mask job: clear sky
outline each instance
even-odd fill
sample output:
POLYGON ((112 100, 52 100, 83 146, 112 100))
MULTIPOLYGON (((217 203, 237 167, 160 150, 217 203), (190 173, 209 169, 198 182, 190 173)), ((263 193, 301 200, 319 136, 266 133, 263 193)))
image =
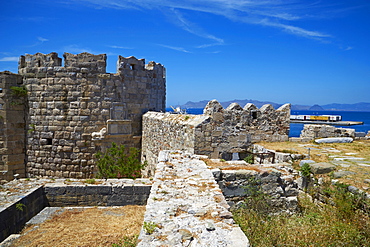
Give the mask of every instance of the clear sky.
POLYGON ((304 104, 309 105, 318 104, 370 102, 370 0, 315 0, 311 1, 295 0, 72 0, 1 0, 0 15, 0 71, 7 70, 17 73, 17 62, 20 55, 28 54, 57 52, 61 58, 64 52, 74 53, 89 52, 95 54, 107 53, 108 57, 108 72, 116 72, 117 55, 145 58, 146 62, 153 61, 163 64, 167 70, 167 105, 183 104, 189 101, 195 101, 215 99, 222 101, 237 99, 251 99, 281 103, 304 104))

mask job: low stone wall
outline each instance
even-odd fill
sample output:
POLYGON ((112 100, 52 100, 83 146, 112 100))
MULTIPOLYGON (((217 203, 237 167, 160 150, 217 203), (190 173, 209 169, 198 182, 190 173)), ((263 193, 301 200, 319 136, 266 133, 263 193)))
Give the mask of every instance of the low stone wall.
POLYGON ((75 206, 113 206, 136 205, 145 205, 151 189, 151 183, 149 179, 119 179, 95 180, 96 184, 88 184, 83 181, 66 179, 50 180, 29 180, 14 180, 2 186, 9 192, 0 192, 5 195, 0 198, 0 243, 10 235, 17 233, 24 227, 25 223, 40 212, 44 208, 48 206, 52 207, 75 206))
POLYGON ((137 245, 142 247, 153 246, 249 246, 249 242, 247 238, 241 230, 234 222, 232 218, 232 214, 228 211, 229 207, 219 187, 215 181, 211 172, 203 161, 199 160, 199 156, 192 155, 188 153, 164 151, 159 154, 159 162, 157 166, 154 181, 148 201, 142 230, 139 237, 140 243, 137 245), (156 226, 153 232, 149 231, 149 226, 156 226))
POLYGON ((312 140, 317 138, 338 137, 350 137, 354 138, 355 136, 355 129, 345 128, 337 128, 333 126, 329 125, 328 125, 327 125, 305 124, 303 130, 301 131, 300 138, 304 140, 302 141, 307 141, 312 140))
POLYGON ((225 170, 213 169, 212 171, 216 180, 218 183, 226 199, 231 204, 243 202, 244 198, 252 194, 263 193, 267 196, 267 202, 269 206, 268 211, 272 213, 294 213, 298 211, 298 201, 297 197, 299 192, 297 183, 294 180, 294 175, 285 175, 283 176, 281 172, 275 169, 271 169, 262 168, 259 172, 255 170, 225 170))
POLYGON ((71 184, 69 185, 57 183, 46 184, 44 187, 45 195, 51 207, 76 206, 114 206, 137 205, 145 205, 150 192, 151 185, 141 184, 126 184, 123 182, 118 180, 115 184, 113 180, 111 185, 85 185, 75 185, 71 184))
POLYGON ((48 204, 47 200, 43 191, 43 186, 39 186, 34 188, 21 196, 13 203, 1 206, 0 211, 0 242, 7 238, 11 234, 19 232, 23 227, 27 221, 40 212, 43 208, 47 206, 48 204))

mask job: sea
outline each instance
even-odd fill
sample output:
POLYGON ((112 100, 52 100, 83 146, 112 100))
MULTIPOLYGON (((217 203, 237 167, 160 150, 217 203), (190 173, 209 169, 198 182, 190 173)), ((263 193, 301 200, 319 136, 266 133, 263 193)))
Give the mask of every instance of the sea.
MULTIPOLYGON (((342 121, 359 121, 365 123, 362 125, 342 126, 338 126, 334 125, 335 127, 355 129, 356 132, 363 132, 367 133, 370 129, 370 112, 350 111, 311 111, 305 110, 297 111, 295 110, 290 112, 293 115, 342 115, 342 121)), ((290 130, 289 137, 298 137, 303 129, 304 124, 294 123, 290 123, 290 130)), ((185 110, 189 114, 193 114, 198 115, 203 113, 203 108, 190 108, 185 110)), ((170 112, 173 110, 170 108, 166 108, 166 111, 170 112)))

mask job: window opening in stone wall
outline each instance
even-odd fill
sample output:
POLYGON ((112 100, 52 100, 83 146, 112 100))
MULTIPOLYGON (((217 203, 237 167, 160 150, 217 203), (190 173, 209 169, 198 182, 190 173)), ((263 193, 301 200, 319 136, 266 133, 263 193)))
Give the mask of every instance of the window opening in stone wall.
POLYGON ((45 144, 48 145, 52 145, 52 138, 46 138, 47 143, 45 144))
POLYGON ((252 111, 251 113, 252 119, 257 119, 257 111, 252 111))
POLYGON ((4 92, 3 91, 2 87, 1 89, 0 87, 0 93, 4 92))
POLYGON ((131 70, 135 70, 135 64, 131 64, 130 67, 131 70))

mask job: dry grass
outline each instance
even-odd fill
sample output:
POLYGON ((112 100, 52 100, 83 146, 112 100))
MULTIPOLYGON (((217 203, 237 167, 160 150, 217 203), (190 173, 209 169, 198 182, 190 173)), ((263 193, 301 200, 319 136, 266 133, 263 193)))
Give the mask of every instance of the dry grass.
MULTIPOLYGON (((300 205, 302 209, 302 214, 290 215, 266 215, 253 208, 256 202, 248 207, 240 209, 234 212, 234 218, 248 237, 251 242, 252 246, 354 246, 369 246, 370 236, 370 220, 369 215, 353 208, 352 202, 348 203, 347 207, 335 207, 331 205, 319 205, 314 203, 306 196, 300 197, 300 205)), ((347 196, 337 203, 345 204, 350 201, 347 196)))
MULTIPOLYGON (((308 154, 308 148, 310 148, 311 159, 317 162, 332 162, 335 157, 351 157, 364 158, 363 162, 370 162, 370 140, 362 140, 360 141, 355 141, 352 143, 344 143, 322 144, 307 143, 285 142, 263 142, 258 144, 273 150, 289 150, 304 154, 308 154)), ((364 179, 370 179, 370 166, 361 166, 356 162, 349 160, 345 160, 350 167, 345 167, 337 166, 336 170, 344 170, 354 172, 355 174, 338 179, 340 182, 352 185, 369 192, 369 184, 364 183, 364 179)))
POLYGON ((118 243, 125 237, 133 237, 139 234, 142 224, 145 210, 145 206, 126 206, 122 207, 100 208, 76 209, 67 210, 40 224, 36 227, 33 225, 26 227, 22 232, 22 236, 11 245, 19 247, 24 246, 30 247, 35 246, 41 246, 45 247, 52 246, 75 246, 84 247, 111 246, 118 243))

